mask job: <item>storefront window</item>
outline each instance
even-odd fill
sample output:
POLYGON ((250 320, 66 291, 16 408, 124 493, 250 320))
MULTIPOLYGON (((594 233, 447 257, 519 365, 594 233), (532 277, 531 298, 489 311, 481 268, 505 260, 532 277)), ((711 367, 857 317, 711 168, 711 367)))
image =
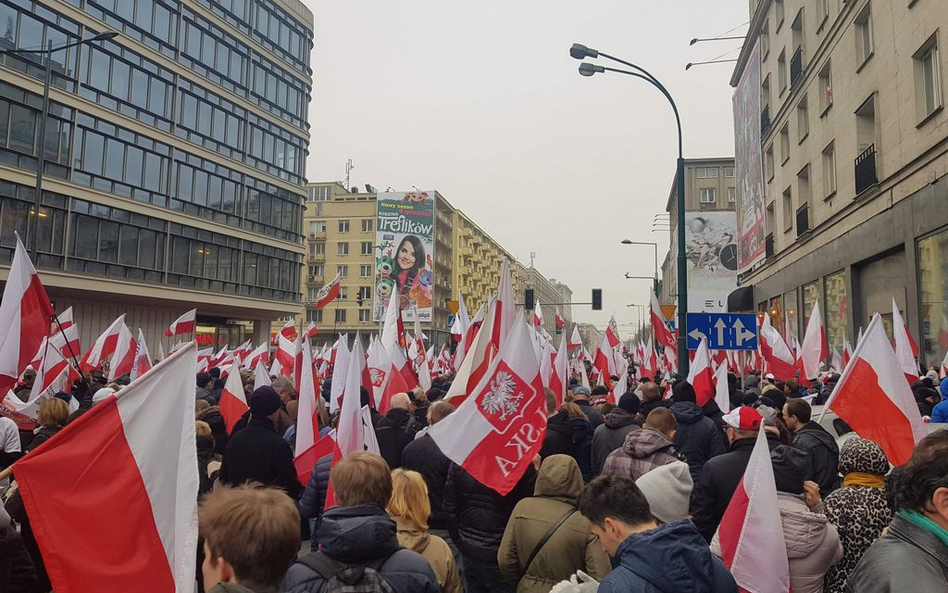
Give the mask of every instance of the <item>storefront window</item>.
POLYGON ((920 357, 935 364, 941 363, 948 348, 948 231, 944 231, 918 242, 918 269, 920 298, 921 330, 920 357))
POLYGON ((824 280, 825 285, 826 309, 823 313, 826 325, 828 345, 842 352, 844 341, 846 337, 848 300, 844 272, 840 272, 826 276, 824 280))
POLYGON ((782 296, 778 296, 770 299, 770 305, 769 312, 771 319, 771 324, 780 331, 781 335, 783 332, 783 319, 784 305, 782 296))
MULTIPOLYGON (((802 321, 801 330, 804 335, 811 315, 813 310, 814 305, 820 301, 820 292, 819 283, 815 281, 802 287, 802 308, 801 317, 802 321)), ((821 303, 821 313, 825 320, 825 314, 821 303)), ((801 335, 801 343, 803 337, 801 335)))
MULTIPOLYGON (((797 291, 793 290, 784 294, 783 299, 785 309, 784 324, 781 328, 781 333, 785 333, 784 329, 787 328, 799 339, 800 331, 798 324, 798 302, 797 291)), ((784 336, 789 342, 789 337, 785 335, 784 336)))

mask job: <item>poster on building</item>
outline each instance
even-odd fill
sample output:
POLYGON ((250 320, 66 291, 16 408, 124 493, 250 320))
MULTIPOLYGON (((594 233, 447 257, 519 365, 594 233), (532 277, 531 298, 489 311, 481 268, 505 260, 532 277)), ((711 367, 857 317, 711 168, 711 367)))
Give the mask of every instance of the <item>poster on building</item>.
POLYGON ((733 96, 733 104, 735 139, 735 159, 737 222, 738 233, 737 237, 739 270, 743 272, 765 257, 766 245, 766 226, 764 185, 761 152, 761 111, 760 48, 758 42, 749 56, 747 65, 733 96))
POLYGON ((738 287, 737 280, 738 265, 737 224, 736 212, 731 211, 685 212, 685 234, 688 283, 688 306, 690 312, 727 312, 727 296, 738 287))
POLYGON ((432 317, 432 306, 434 246, 434 192, 417 192, 394 192, 378 194, 377 207, 376 279, 374 305, 374 318, 377 322, 383 318, 390 299, 397 298, 404 321, 413 322, 417 311, 419 321, 430 322, 432 317))

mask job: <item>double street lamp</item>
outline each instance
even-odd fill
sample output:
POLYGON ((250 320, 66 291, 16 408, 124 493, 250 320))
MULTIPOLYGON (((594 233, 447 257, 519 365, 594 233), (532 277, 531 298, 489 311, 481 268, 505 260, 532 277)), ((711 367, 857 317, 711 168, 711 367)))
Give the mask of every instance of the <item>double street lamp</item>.
POLYGON ((12 49, 0 50, 0 55, 9 54, 45 56, 43 96, 42 109, 39 130, 34 142, 37 158, 37 166, 34 201, 34 206, 27 222, 26 236, 27 248, 31 253, 35 262, 37 228, 40 216, 43 177, 45 170, 45 144, 46 128, 50 103, 49 94, 51 83, 52 67, 52 54, 74 47, 114 39, 119 33, 111 31, 98 34, 92 37, 62 44, 54 47, 51 39, 48 41, 46 49, 12 49))
POLYGON ((678 324, 677 352, 679 364, 679 372, 687 377, 689 362, 686 339, 687 297, 687 276, 684 229, 685 223, 685 196, 683 143, 681 122, 677 105, 665 86, 646 70, 634 64, 580 44, 573 44, 569 51, 572 57, 579 60, 602 57, 630 68, 635 71, 612 68, 593 63, 585 62, 579 66, 579 74, 589 77, 598 73, 613 72, 629 75, 644 80, 659 90, 670 103, 676 119, 678 138, 678 153, 676 177, 677 193, 677 246, 678 324))

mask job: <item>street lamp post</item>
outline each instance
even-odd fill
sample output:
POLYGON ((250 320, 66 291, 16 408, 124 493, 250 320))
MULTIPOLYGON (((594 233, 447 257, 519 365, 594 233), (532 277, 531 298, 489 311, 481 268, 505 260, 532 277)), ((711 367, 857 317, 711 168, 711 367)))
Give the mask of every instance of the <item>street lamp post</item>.
POLYGON ((614 72, 629 75, 644 80, 659 90, 669 102, 674 112, 677 127, 678 141, 678 155, 676 173, 677 199, 676 207, 677 243, 678 325, 677 353, 679 364, 679 371, 683 376, 687 376, 689 364, 686 339, 687 299, 687 275, 684 232, 685 220, 685 197, 683 143, 681 120, 677 105, 665 86, 646 70, 634 64, 580 44, 573 44, 569 51, 572 58, 579 59, 602 57, 624 65, 636 72, 606 67, 596 64, 585 62, 579 66, 580 75, 589 77, 597 73, 614 72))
POLYGON ((623 239, 620 244, 627 245, 634 245, 651 246, 654 250, 654 274, 653 291, 657 298, 659 290, 658 271, 658 244, 655 242, 642 242, 632 241, 628 239, 623 239))
POLYGON ((54 48, 51 40, 48 41, 46 49, 31 50, 23 49, 16 49, 0 50, 0 55, 7 54, 13 54, 45 56, 43 96, 42 107, 39 131, 35 141, 37 160, 37 166, 34 201, 34 206, 30 216, 28 216, 26 233, 27 247, 36 262, 36 238, 38 231, 34 227, 38 226, 41 206, 42 186, 45 164, 45 142, 47 121, 49 114, 50 99, 49 99, 52 71, 52 54, 69 48, 101 41, 109 40, 117 36, 117 32, 111 31, 98 34, 93 37, 63 44, 54 48))

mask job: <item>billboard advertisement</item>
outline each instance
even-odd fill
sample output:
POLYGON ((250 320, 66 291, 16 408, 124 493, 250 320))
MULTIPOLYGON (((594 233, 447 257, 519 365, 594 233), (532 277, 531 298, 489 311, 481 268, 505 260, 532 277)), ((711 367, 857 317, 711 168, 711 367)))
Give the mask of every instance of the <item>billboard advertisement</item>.
POLYGON ((433 264, 434 258, 434 192, 380 192, 377 202, 377 227, 376 274, 374 306, 374 319, 378 321, 382 319, 391 298, 397 298, 404 321, 414 322, 416 313, 420 322, 430 322, 432 317, 432 293, 434 286, 433 264))
POLYGON ((727 312, 727 296, 737 288, 738 258, 737 229, 737 214, 732 211, 686 212, 685 228, 686 254, 688 270, 688 306, 690 312, 727 312))
POLYGON ((765 257, 766 241, 765 200, 761 150, 761 111, 760 48, 758 43, 754 47, 733 97, 735 140, 735 163, 739 270, 743 272, 765 257))

